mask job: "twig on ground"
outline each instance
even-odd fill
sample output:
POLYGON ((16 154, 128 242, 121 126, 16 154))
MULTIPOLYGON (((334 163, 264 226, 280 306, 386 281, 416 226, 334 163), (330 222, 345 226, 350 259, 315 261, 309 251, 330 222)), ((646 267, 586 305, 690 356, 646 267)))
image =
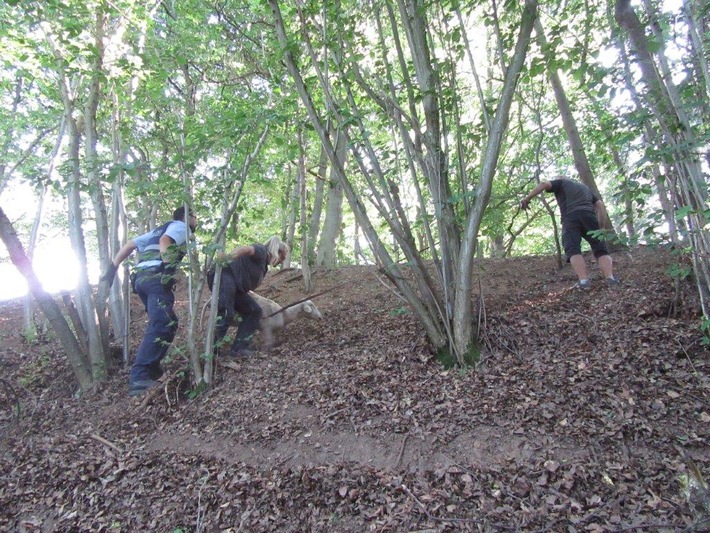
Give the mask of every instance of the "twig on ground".
POLYGON ((253 513, 256 508, 257 507, 252 507, 252 508, 248 510, 243 513, 242 514, 239 525, 235 533, 239 533, 242 529, 248 517, 253 513))
POLYGON ((523 362, 523 357, 520 352, 517 340, 514 334, 511 335, 510 328, 504 327, 499 323, 492 322, 490 325, 486 327, 482 336, 483 342, 489 351, 493 352, 494 346, 511 353, 519 362, 523 362))
POLYGON ((325 416, 326 421, 327 420, 338 415, 339 414, 347 410, 347 407, 345 407, 337 410, 325 416))
POLYGON ((94 440, 106 446, 118 454, 123 454, 123 450, 115 444, 97 434, 90 434, 89 437, 94 440))
POLYGON ((593 324, 592 331, 599 331, 598 325, 597 324, 595 320, 591 317, 581 312, 576 310, 572 310, 572 314, 576 315, 584 319, 589 321, 593 324))
POLYGON ((446 518, 433 516, 427 509, 425 505, 407 488, 405 484, 401 484, 400 486, 418 505, 429 519, 433 521, 440 522, 463 523, 480 523, 480 521, 476 519, 456 518, 446 518))
POLYGON ((639 524, 608 531, 611 533, 622 533, 630 531, 640 531, 662 529, 668 528, 673 530, 683 532, 702 531, 695 529, 704 522, 709 522, 707 520, 693 524, 687 528, 681 529, 684 526, 680 524, 639 524))
POLYGON ((205 476, 198 492, 198 501, 196 523, 195 529, 195 533, 201 533, 204 528, 203 518, 204 520, 205 511, 202 505, 201 497, 202 491, 209 480, 210 476, 209 470, 205 476))
POLYGON ((158 386, 148 390, 146 393, 144 398, 140 404, 138 409, 142 410, 146 408, 153 398, 157 396, 160 392, 165 390, 165 387, 157 387, 158 386))
POLYGON ((395 467, 399 467, 401 463, 403 456, 403 455, 407 441, 411 433, 407 433, 404 437, 398 454, 397 460, 395 464, 395 467))
POLYGON ((697 379, 699 384, 701 385, 703 384, 699 377, 699 374, 692 361, 687 351, 684 347, 682 343, 680 341, 676 340, 676 341, 680 347, 689 363, 693 372, 694 377, 697 379))
POLYGON ((294 457, 294 454, 288 454, 287 456, 283 458, 274 465, 274 468, 279 468, 285 464, 289 461, 294 457))

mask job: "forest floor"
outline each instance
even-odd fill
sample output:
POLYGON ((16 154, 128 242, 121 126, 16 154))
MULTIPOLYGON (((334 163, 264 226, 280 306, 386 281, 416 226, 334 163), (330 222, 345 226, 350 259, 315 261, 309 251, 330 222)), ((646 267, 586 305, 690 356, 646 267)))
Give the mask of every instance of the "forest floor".
MULTIPOLYGON (((482 260, 476 273, 474 298, 483 324, 482 361, 476 369, 445 369, 434 357, 417 322, 373 267, 348 267, 313 272, 314 294, 333 289, 314 299, 324 319, 304 320, 288 325, 281 346, 228 367, 219 366, 214 388, 198 396, 190 395, 185 357, 186 293, 177 292, 181 328, 166 364, 165 387, 144 397, 127 396, 127 370, 118 365, 102 390, 78 400, 70 365, 51 335, 30 344, 23 340, 20 302, 3 303, 0 313, 0 531, 331 532, 557 531, 561 532, 700 531, 710 526, 692 506, 703 495, 691 490, 691 502, 685 497, 683 482, 691 471, 710 472, 710 357, 699 332, 700 312, 694 283, 674 281, 667 272, 678 260, 668 249, 642 248, 613 254, 621 288, 609 291, 589 258, 594 288, 588 292, 569 290, 575 281, 569 265, 558 271, 554 256, 482 260)), ((304 298, 302 278, 293 270, 268 275, 259 293, 284 305, 304 298)), ((133 295, 131 354, 141 339, 146 315, 133 295)))

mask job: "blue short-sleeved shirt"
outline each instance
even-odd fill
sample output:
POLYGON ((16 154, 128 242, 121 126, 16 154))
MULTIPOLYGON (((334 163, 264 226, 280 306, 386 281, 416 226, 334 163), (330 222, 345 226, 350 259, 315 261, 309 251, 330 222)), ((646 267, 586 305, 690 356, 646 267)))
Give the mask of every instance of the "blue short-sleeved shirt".
MULTIPOLYGON (((133 240, 137 247, 139 253, 143 252, 157 237, 159 239, 162 235, 166 235, 170 237, 174 240, 176 245, 181 246, 187 241, 187 228, 184 221, 175 220, 170 222, 164 232, 162 232, 163 226, 134 238, 133 240)), ((157 259, 139 262, 136 266, 138 268, 148 268, 154 266, 158 266, 162 264, 162 260, 157 259)))

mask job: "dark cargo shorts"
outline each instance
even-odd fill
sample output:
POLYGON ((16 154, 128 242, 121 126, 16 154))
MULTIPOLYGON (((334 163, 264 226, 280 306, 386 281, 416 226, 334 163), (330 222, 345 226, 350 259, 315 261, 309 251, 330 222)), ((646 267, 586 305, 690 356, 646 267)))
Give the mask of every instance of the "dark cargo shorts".
POLYGON ((565 218, 562 224, 563 229, 562 240, 565 253, 568 263, 571 256, 581 254, 581 239, 584 238, 590 245, 595 257, 597 258, 604 255, 608 255, 608 250, 605 241, 600 240, 590 236, 588 232, 601 229, 595 211, 579 210, 568 214, 565 218))

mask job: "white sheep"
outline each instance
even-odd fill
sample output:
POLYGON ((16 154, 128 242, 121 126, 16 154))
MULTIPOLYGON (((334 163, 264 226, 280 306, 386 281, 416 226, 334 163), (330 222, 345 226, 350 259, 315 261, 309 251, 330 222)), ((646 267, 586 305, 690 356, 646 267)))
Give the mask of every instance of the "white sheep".
POLYGON ((262 349, 267 350, 276 345, 276 336, 286 325, 292 322, 302 315, 308 318, 315 319, 321 319, 322 315, 315 305, 310 299, 287 308, 283 311, 278 313, 282 308, 279 304, 267 298, 261 296, 253 292, 249 293, 257 302, 261 307, 263 311, 263 315, 259 325, 262 336, 262 349))

